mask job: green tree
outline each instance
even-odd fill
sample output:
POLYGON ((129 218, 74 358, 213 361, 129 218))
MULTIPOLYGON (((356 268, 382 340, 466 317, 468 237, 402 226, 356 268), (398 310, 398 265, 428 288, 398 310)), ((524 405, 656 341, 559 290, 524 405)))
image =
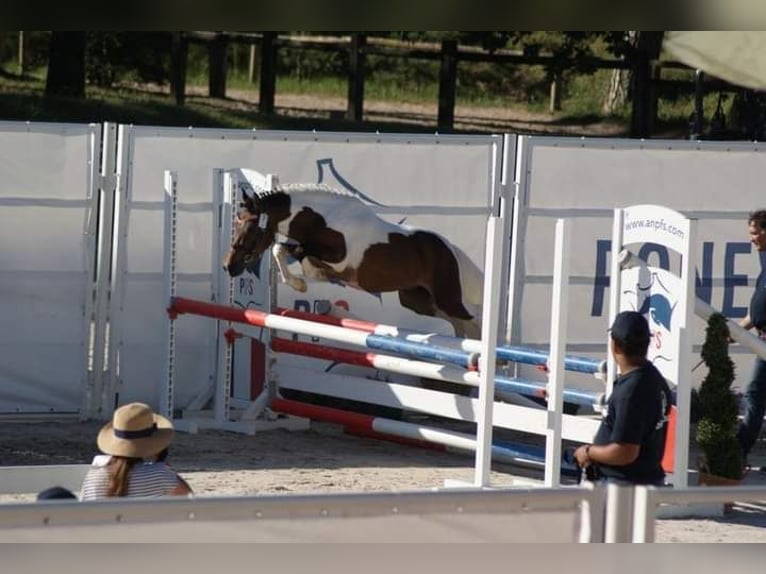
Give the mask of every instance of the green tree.
POLYGON ((729 331, 724 315, 715 312, 708 320, 706 336, 701 355, 709 370, 700 387, 699 394, 702 415, 697 427, 697 442, 704 454, 709 474, 732 479, 741 479, 743 475, 743 464, 741 447, 736 436, 738 417, 738 406, 736 398, 731 389, 731 385, 734 379, 734 364, 729 355, 729 331))

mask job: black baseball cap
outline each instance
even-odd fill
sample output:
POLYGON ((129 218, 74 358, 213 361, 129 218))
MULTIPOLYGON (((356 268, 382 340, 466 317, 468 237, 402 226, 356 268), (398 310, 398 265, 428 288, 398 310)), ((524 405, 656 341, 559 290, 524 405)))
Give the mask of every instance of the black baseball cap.
POLYGON ((619 343, 624 344, 630 343, 647 342, 651 339, 651 334, 648 322, 643 315, 635 311, 623 311, 617 314, 611 327, 609 330, 612 338, 619 343))

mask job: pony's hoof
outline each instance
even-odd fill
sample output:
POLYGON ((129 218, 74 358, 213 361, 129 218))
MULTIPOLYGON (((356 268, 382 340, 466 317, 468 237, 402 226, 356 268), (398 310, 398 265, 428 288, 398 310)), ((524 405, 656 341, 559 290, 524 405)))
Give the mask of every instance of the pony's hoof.
POLYGON ((290 282, 290 285, 297 291, 303 293, 307 292, 307 283, 302 279, 297 278, 290 282))

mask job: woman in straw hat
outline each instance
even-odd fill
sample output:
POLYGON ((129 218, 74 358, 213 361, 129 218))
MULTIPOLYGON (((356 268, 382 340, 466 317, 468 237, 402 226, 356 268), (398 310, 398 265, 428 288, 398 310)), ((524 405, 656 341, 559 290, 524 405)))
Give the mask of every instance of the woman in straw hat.
POLYGON ((186 482, 164 463, 156 460, 158 455, 167 449, 172 440, 174 433, 172 422, 166 418, 153 412, 148 405, 141 403, 131 403, 118 408, 114 413, 112 420, 100 430, 97 439, 98 448, 109 457, 106 464, 94 465, 86 475, 81 492, 81 500, 94 500, 112 497, 153 497, 169 495, 189 495, 191 491, 186 482))

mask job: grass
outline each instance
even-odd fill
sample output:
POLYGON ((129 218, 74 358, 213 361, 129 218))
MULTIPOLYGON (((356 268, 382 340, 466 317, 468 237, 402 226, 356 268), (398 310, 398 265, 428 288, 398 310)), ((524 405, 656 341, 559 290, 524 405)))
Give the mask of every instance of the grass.
MULTIPOLYGON (((434 132, 436 116, 416 123, 403 116, 353 123, 325 111, 301 110, 300 114, 278 108, 273 115, 260 114, 257 105, 258 85, 249 82, 245 72, 230 73, 226 86, 234 96, 223 100, 188 94, 185 106, 177 106, 166 91, 150 90, 142 86, 123 86, 105 89, 87 85, 85 99, 44 97, 45 69, 38 69, 23 77, 0 71, 0 120, 72 122, 111 122, 146 125, 339 131, 434 132), (250 92, 246 100, 236 96, 236 89, 250 92)), ((557 126, 575 128, 561 131, 571 135, 582 124, 582 135, 590 135, 589 128, 606 121, 623 125, 626 135, 630 117, 627 107, 610 117, 604 117, 601 107, 610 72, 603 70, 590 75, 569 75, 562 83, 561 111, 548 113, 548 84, 544 69, 509 67, 503 93, 488 90, 481 82, 481 69, 469 83, 460 73, 457 90, 457 105, 469 108, 493 108, 521 116, 535 115, 535 122, 548 124, 546 128, 534 133, 556 133, 557 126), (523 80, 524 89, 516 85, 523 80)), ((434 110, 438 99, 438 85, 421 73, 419 81, 404 82, 400 76, 380 73, 365 83, 365 100, 429 105, 434 110)), ((345 100, 347 91, 345 77, 322 77, 309 80, 281 75, 277 81, 277 94, 299 94, 340 98, 345 100)), ((671 133, 673 137, 684 137, 693 105, 692 98, 680 96, 672 100, 661 100, 658 112, 659 124, 663 134, 671 133)), ((470 128, 475 133, 515 131, 513 124, 494 123, 470 128)), ((188 85, 206 93, 207 77, 201 71, 188 77, 188 85)), ((717 98, 713 93, 705 101, 707 118, 714 111, 717 98)))

